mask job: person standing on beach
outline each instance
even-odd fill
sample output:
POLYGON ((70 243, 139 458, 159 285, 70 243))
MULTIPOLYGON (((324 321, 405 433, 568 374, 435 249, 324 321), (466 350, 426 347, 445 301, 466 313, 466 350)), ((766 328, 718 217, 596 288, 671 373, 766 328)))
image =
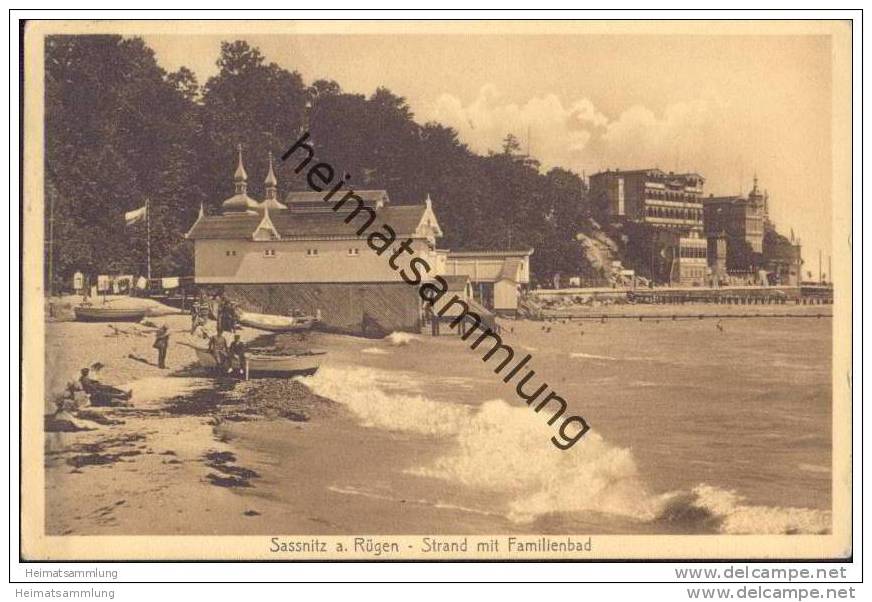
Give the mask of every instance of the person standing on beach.
POLYGON ((223 330, 226 331, 235 333, 237 320, 237 310, 234 304, 230 301, 226 301, 224 315, 225 324, 223 330))
POLYGON ((169 343, 169 333, 166 325, 162 325, 157 331, 153 347, 157 349, 158 353, 158 367, 162 369, 166 368, 165 362, 169 343))
POLYGON ((196 332, 198 328, 205 326, 206 320, 203 314, 204 308, 200 303, 196 302, 192 305, 191 318, 192 322, 191 329, 191 333, 192 335, 196 332))
POLYGON ((227 372, 228 349, 224 335, 219 333, 210 338, 208 350, 212 355, 215 360, 217 370, 223 374, 227 372))
POLYGON ((216 318, 217 332, 219 336, 223 334, 225 320, 224 316, 226 308, 225 300, 222 298, 217 301, 216 318))
POLYGON ((426 305, 426 313, 431 325, 431 336, 439 336, 440 332, 439 331, 439 318, 434 311, 432 305, 426 305))

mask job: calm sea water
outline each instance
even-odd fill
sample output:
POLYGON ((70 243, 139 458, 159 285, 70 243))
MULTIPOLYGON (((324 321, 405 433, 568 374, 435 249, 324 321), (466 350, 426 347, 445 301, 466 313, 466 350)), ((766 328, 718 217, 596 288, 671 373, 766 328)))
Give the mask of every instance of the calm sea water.
POLYGON ((725 321, 721 332, 713 320, 610 321, 544 325, 533 322, 507 322, 506 339, 520 353, 531 353, 536 384, 544 381, 571 404, 571 410, 585 417, 593 429, 569 451, 560 451, 549 441, 555 430, 516 397, 513 384, 506 385, 458 337, 401 336, 379 341, 333 336, 323 339, 331 358, 315 376, 305 380, 315 391, 339 402, 348 409, 347 424, 308 427, 285 433, 276 424, 246 424, 240 443, 274 455, 275 463, 265 471, 264 485, 294 481, 294 488, 276 488, 269 493, 316 517, 311 532, 450 533, 524 532, 573 533, 820 533, 831 529, 831 319, 741 319, 725 321))

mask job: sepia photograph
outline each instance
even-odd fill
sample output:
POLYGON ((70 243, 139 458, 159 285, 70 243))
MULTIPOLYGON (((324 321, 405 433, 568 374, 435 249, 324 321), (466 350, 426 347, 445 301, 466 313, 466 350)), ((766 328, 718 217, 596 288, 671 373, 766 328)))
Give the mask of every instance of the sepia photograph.
POLYGON ((215 560, 847 559, 852 556, 851 21, 35 21, 23 24, 22 284, 21 555, 26 560, 215 560))

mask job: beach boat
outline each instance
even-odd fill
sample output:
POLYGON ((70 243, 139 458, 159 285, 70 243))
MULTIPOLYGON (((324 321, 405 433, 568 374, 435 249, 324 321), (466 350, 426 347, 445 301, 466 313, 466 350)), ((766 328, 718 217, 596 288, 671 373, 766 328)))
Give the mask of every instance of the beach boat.
POLYGON ((268 355, 251 355, 246 357, 245 376, 247 380, 253 376, 285 378, 293 376, 315 374, 327 353, 322 351, 313 351, 291 355, 274 356, 268 355))
POLYGON ((302 331, 311 329, 318 320, 317 316, 298 316, 294 317, 263 314, 248 312, 239 312, 238 322, 242 325, 261 330, 278 333, 302 331))
POLYGON ((127 308, 115 308, 84 306, 77 306, 73 308, 77 320, 85 322, 137 322, 142 320, 146 314, 147 310, 143 309, 127 308))
MULTIPOLYGON (((247 355, 246 360, 245 375, 247 380, 253 376, 285 378, 301 375, 310 375, 315 373, 319 367, 326 353, 322 351, 314 351, 290 355, 247 355)), ((211 353, 205 349, 194 347, 197 357, 198 364, 202 367, 212 369, 218 367, 215 359, 211 353)))

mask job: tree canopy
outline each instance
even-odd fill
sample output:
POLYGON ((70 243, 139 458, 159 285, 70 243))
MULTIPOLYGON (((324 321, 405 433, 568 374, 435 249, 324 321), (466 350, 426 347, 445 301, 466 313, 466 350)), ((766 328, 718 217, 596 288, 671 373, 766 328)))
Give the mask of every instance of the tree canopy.
MULTIPOLYGON (((546 279, 556 272, 578 272, 586 261, 574 235, 590 221, 584 182, 576 173, 557 167, 543 174, 534 158, 521 155, 516 136, 507 131, 503 152, 484 156, 472 152, 451 128, 438 123, 419 124, 405 99, 382 86, 368 97, 344 92, 338 82, 321 79, 307 85, 299 74, 267 61, 261 52, 244 41, 223 42, 217 59, 218 73, 201 84, 187 67, 169 74, 158 65, 153 51, 140 39, 108 36, 50 36, 46 46, 46 191, 54 213, 54 272, 66 282, 74 271, 144 273, 145 247, 136 226, 124 228, 123 213, 138 207, 148 198, 152 209, 152 262, 155 276, 192 274, 192 253, 183 236, 194 220, 201 203, 212 213, 231 194, 237 144, 243 145, 251 195, 261 199, 269 154, 279 157, 303 130, 308 130, 320 156, 350 174, 354 188, 386 188, 394 203, 420 203, 429 193, 446 236, 439 244, 454 249, 535 247, 532 263, 534 278, 546 279)), ((276 165, 280 195, 307 187, 288 163, 276 165)))

